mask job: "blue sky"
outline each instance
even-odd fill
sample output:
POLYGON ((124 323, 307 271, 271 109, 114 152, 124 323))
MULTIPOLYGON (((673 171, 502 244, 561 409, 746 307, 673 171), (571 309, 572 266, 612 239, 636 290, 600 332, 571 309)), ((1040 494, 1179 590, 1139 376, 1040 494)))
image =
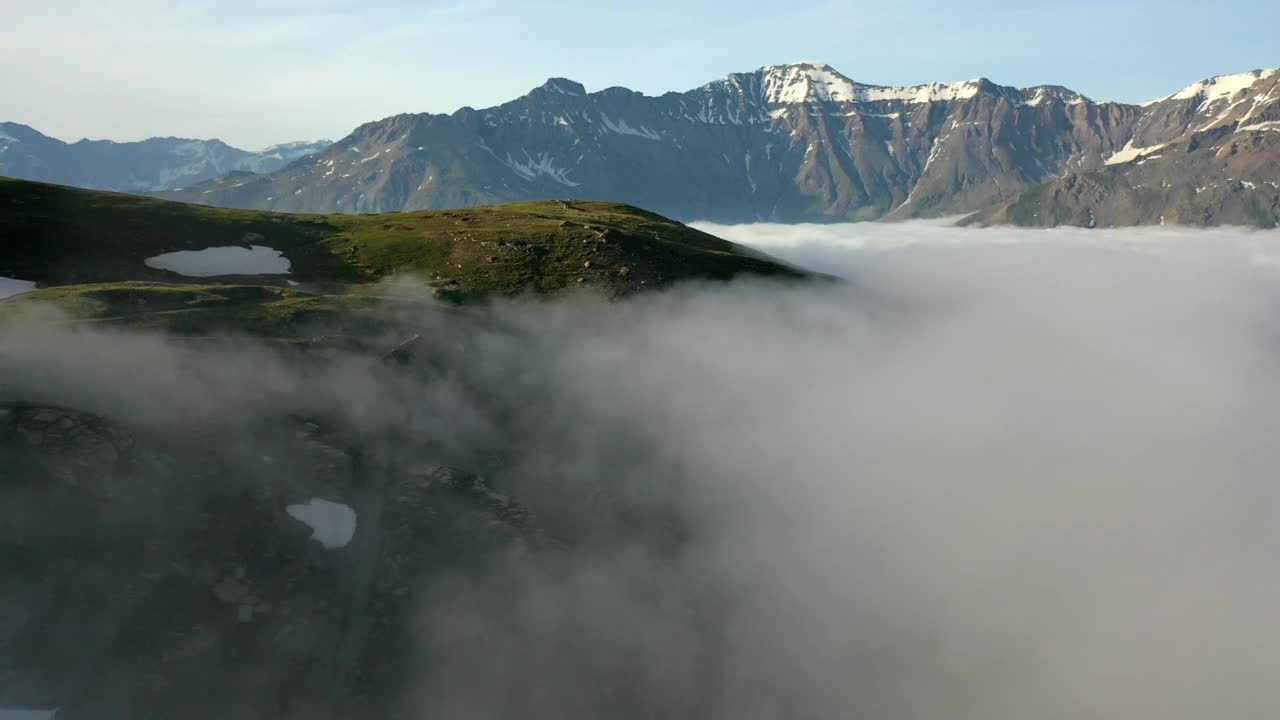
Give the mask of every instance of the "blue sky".
POLYGON ((1001 0, 876 2, 797 0, 753 2, 651 0, 644 3, 604 3, 581 0, 451 0, 440 2, 381 0, 6 0, 0 32, 0 120, 23 122, 61 139, 98 138, 133 140, 158 135, 217 137, 249 149, 287 140, 340 137, 360 123, 402 112, 450 112, 463 105, 483 107, 514 98, 552 76, 570 77, 595 90, 618 84, 650 94, 688 89, 729 73, 796 60, 822 60, 861 83, 906 84, 984 76, 1008 85, 1063 84, 1098 99, 1149 100, 1211 75, 1280 65, 1280 4, 1272 0, 1240 0, 1224 6, 1180 0, 1085 0, 1026 3, 1001 0))

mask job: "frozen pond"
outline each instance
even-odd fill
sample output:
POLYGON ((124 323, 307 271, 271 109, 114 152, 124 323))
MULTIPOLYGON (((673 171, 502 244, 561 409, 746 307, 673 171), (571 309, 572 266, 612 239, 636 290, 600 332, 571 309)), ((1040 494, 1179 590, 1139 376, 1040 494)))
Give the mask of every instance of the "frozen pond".
POLYGON ((281 275, 290 273, 291 263, 281 252, 266 246, 252 245, 248 248, 235 246, 212 247, 197 251, 181 251, 154 256, 143 261, 149 267, 166 270, 190 277, 208 277, 226 275, 281 275))

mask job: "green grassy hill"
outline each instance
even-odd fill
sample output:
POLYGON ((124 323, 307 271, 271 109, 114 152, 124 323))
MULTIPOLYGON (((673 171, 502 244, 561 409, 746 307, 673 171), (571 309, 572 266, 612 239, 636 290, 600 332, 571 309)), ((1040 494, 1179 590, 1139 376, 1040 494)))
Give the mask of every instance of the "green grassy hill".
POLYGON ((598 201, 532 201, 458 210, 360 215, 310 215, 224 209, 0 178, 0 276, 36 281, 41 290, 0 302, 5 311, 36 302, 57 305, 76 318, 162 327, 172 331, 196 333, 230 326, 275 335, 308 319, 333 317, 377 302, 376 281, 400 274, 423 279, 436 297, 457 303, 526 292, 543 295, 584 287, 612 299, 686 280, 726 280, 743 273, 800 278, 805 273, 754 255, 742 247, 632 206, 598 201), (249 245, 269 246, 290 260, 291 274, 192 278, 144 265, 145 259, 174 251, 249 245))
POLYGON ((580 285, 594 288, 611 297, 687 279, 726 279, 742 273, 799 276, 797 271, 751 255, 739 246, 651 213, 622 204, 593 201, 532 201, 458 210, 360 215, 306 215, 223 209, 0 178, 0 275, 37 281, 41 286, 129 281, 189 282, 188 278, 143 265, 145 258, 168 252, 232 245, 265 245, 282 252, 292 264, 290 279, 302 283, 362 284, 403 272, 420 276, 454 298, 513 294, 527 290, 545 294, 580 285))

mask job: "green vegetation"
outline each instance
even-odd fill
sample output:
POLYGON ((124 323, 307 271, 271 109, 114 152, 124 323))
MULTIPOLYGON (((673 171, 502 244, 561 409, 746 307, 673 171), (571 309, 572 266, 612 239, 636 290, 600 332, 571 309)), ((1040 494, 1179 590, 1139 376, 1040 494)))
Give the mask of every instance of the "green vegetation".
POLYGON ((57 286, 39 290, 0 302, 0 320, 40 305, 57 308, 73 321, 157 330, 180 335, 193 335, 232 331, 270 337, 305 337, 311 329, 324 327, 330 331, 360 321, 368 328, 369 320, 362 311, 374 308, 381 300, 365 293, 311 294, 274 286, 250 285, 166 284, 131 281, 130 282, 57 286))
POLYGON ((611 298, 691 279, 726 280, 743 273, 802 278, 805 273, 750 254, 726 241, 632 206, 598 201, 531 201, 459 210, 363 215, 308 215, 225 209, 0 178, 0 276, 36 281, 42 289, 0 301, 0 319, 35 305, 53 305, 74 321, 150 328, 183 335, 200 335, 231 330, 278 338, 305 338, 358 326, 361 333, 376 332, 379 314, 366 311, 392 303, 409 304, 413 313, 495 296, 544 295, 581 287, 611 298), (144 265, 145 259, 169 252, 261 244, 282 252, 292 265, 288 283, 284 276, 228 276, 194 279, 144 265), (378 282, 402 274, 420 279, 431 293, 390 292, 378 282))
MULTIPOLYGON (((531 201, 459 210, 361 215, 307 215, 224 209, 0 178, 0 275, 33 280, 44 286, 132 281, 191 282, 189 278, 144 266, 144 259, 163 253, 220 246, 260 244, 282 252, 292 264, 291 278, 322 294, 404 273, 420 276, 446 298, 460 300, 530 291, 544 295, 572 287, 590 287, 610 298, 686 279, 727 279, 742 273, 799 276, 797 271, 748 254, 728 242, 651 213, 617 203, 590 201, 531 201)), ((239 283, 280 283, 255 276, 219 279, 239 283)))

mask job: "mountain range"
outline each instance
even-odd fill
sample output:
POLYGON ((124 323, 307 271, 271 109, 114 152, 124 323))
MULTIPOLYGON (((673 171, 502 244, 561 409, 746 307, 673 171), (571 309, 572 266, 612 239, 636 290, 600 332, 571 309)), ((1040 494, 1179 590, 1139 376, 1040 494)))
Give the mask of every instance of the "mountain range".
POLYGON ((251 152, 232 147, 219 140, 200 140, 170 137, 149 139, 138 142, 119 142, 83 139, 72 144, 47 136, 28 126, 10 122, 0 122, 0 175, 95 189, 122 191, 155 191, 177 189, 237 171, 267 173, 280 169, 292 161, 325 149, 331 141, 297 142, 275 145, 258 152, 251 152))
MULTIPOLYGON (((966 216, 969 224, 1116 226, 1167 222, 1198 225, 1239 224, 1273 227, 1280 222, 1280 71, 1270 69, 1208 78, 1152 102, 1137 104, 1097 101, 1062 86, 1007 87, 983 78, 894 88, 856 82, 824 63, 801 62, 730 75, 689 91, 650 96, 619 87, 589 93, 578 82, 556 77, 518 99, 487 109, 462 108, 451 114, 402 114, 362 125, 341 140, 276 169, 248 166, 214 179, 157 194, 162 197, 217 206, 295 212, 375 212, 462 207, 517 200, 574 197, 618 200, 682 220, 824 222, 966 216)), ((0 152, 0 173, 18 175, 5 162, 0 152)))

